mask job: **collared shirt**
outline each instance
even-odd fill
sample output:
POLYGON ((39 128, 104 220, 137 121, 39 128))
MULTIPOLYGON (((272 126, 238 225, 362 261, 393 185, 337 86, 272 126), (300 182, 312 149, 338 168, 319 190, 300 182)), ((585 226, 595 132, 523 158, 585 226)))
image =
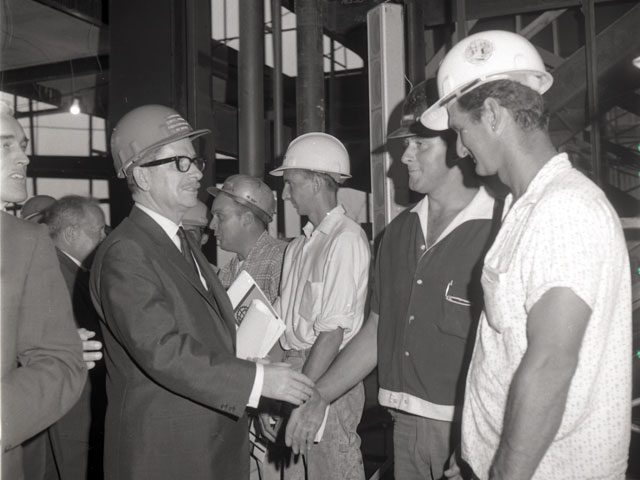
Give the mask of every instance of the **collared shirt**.
POLYGON ((466 207, 459 212, 429 249, 426 244, 429 200, 427 196, 415 206, 402 212, 385 228, 377 254, 371 302, 371 310, 379 315, 378 332, 378 375, 380 388, 378 398, 381 405, 435 420, 450 421, 459 416, 463 398, 460 382, 468 367, 469 337, 473 335, 482 307, 482 292, 480 286, 480 275, 483 258, 489 246, 495 200, 481 187, 466 207))
POLYGON ((88 271, 82 264, 81 262, 74 257, 68 253, 61 249, 58 249, 76 265, 82 270, 84 271, 88 271))
MULTIPOLYGON (((151 217, 163 230, 180 251, 181 251, 180 241, 177 235, 179 225, 175 224, 173 221, 162 215, 141 204, 136 202, 135 206, 151 217)), ((256 363, 256 374, 250 396, 247 405, 254 408, 258 406, 262 390, 264 378, 264 369, 263 365, 256 363)), ((196 261, 200 275, 201 280, 205 286, 206 284, 199 269, 200 269, 196 261)))
POLYGON ((577 367, 571 382, 559 430, 537 468, 534 479, 624 478, 630 434, 631 363, 631 306, 629 262, 623 234, 617 215, 600 189, 571 166, 566 154, 559 154, 551 159, 536 175, 521 198, 513 204, 492 247, 486 257, 482 277, 486 309, 481 317, 468 376, 464 409, 462 448, 463 456, 480 478, 486 478, 500 441, 507 399, 514 375, 527 349, 527 329, 528 313, 545 292, 555 287, 569 288, 585 302, 592 311, 582 343, 577 367))
POLYGON ((344 347, 362 326, 367 288, 370 251, 367 238, 360 226, 347 216, 342 206, 337 206, 329 212, 316 228, 309 222, 303 229, 304 235, 293 240, 286 251, 282 276, 281 296, 276 305, 286 325, 286 329, 280 341, 284 349, 305 350, 312 347, 319 333, 344 328, 344 337, 340 348, 344 347))
POLYGON ((237 255, 221 269, 218 275, 224 287, 228 289, 238 275, 243 270, 250 274, 260 288, 265 294, 272 304, 278 296, 284 253, 287 246, 287 242, 272 238, 266 230, 262 234, 250 250, 245 260, 241 262, 237 255))

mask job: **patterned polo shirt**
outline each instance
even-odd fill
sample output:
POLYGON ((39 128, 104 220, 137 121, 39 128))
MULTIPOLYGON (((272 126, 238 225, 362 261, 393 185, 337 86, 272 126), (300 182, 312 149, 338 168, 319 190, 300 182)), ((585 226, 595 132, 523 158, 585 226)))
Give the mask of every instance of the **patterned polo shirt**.
POLYGON ((237 255, 219 271, 218 276, 224 287, 228 289, 238 275, 243 270, 250 274, 271 302, 273 303, 278 296, 284 253, 287 246, 287 242, 271 237, 265 230, 258 239, 243 262, 240 261, 237 255))
POLYGON ((534 479, 624 479, 630 434, 631 364, 631 306, 629 261, 622 230, 617 215, 601 190, 571 165, 565 153, 551 158, 532 180, 523 196, 513 204, 492 247, 486 256, 482 279, 486 307, 480 319, 473 357, 468 374, 463 419, 462 454, 479 478, 486 478, 500 440, 507 398, 512 380, 527 348, 527 314, 545 292, 555 287, 571 288, 592 310, 581 348, 578 364, 569 389, 566 405, 559 430, 535 472, 534 479))

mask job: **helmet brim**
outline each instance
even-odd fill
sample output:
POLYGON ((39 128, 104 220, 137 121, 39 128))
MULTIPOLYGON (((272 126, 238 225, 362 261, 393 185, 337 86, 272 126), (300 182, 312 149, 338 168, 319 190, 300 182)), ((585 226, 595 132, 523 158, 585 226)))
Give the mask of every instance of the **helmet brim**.
POLYGON ((443 131, 427 128, 419 122, 415 122, 410 125, 401 126, 386 137, 389 140, 407 138, 415 136, 426 138, 439 137, 443 131))
POLYGON ((267 224, 271 222, 273 218, 273 214, 271 214, 254 204, 241 197, 228 192, 214 186, 211 186, 206 189, 208 193, 215 197, 220 194, 224 194, 241 205, 245 206, 255 213, 260 218, 267 224))
POLYGON ((132 166, 141 165, 147 162, 140 163, 141 160, 150 153, 164 146, 183 139, 189 139, 192 141, 201 136, 206 135, 211 133, 211 130, 207 129, 199 129, 172 136, 155 143, 142 150, 124 167, 118 173, 118 178, 124 178, 126 175, 126 171, 130 169, 132 166))
POLYGON ((343 181, 347 179, 353 177, 349 174, 343 174, 335 172, 331 172, 323 170, 319 170, 301 167, 302 166, 282 166, 270 171, 269 174, 273 176, 279 177, 283 176, 285 170, 304 170, 338 176, 343 181))

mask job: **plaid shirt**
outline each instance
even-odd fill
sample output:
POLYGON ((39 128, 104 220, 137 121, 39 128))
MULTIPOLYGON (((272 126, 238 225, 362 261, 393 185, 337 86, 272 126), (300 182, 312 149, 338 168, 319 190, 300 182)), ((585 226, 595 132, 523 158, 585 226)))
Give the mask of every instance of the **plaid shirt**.
POLYGON ((278 296, 284 253, 288 242, 272 238, 266 230, 259 238, 243 262, 240 261, 237 255, 226 265, 221 269, 218 275, 224 287, 228 289, 239 273, 243 270, 250 274, 268 298, 272 304, 278 296))

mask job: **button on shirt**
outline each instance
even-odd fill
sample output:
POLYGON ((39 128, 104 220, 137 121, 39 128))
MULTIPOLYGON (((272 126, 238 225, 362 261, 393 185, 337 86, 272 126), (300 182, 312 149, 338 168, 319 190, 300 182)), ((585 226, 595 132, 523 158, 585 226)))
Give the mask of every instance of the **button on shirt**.
POLYGON ((316 229, 310 222, 303 229, 304 235, 293 240, 288 247, 285 256, 282 278, 281 297, 275 304, 287 326, 281 342, 284 349, 305 350, 312 347, 319 334, 341 328, 345 329, 341 349, 358 332, 363 323, 370 257, 369 245, 365 234, 358 224, 346 216, 344 207, 338 206, 329 212, 316 229))
MULTIPOLYGON (((177 235, 179 226, 166 217, 138 203, 134 204, 149 216, 161 227, 176 246, 177 250, 181 250, 180 241, 177 235)), ((254 408, 258 406, 262 390, 264 377, 264 367, 260 364, 256 364, 256 374, 250 396, 247 405, 254 408)), ((206 290, 206 282, 201 272, 197 260, 196 265, 198 269, 201 281, 206 290)))
POLYGON ((631 363, 631 307, 629 262, 623 235, 617 216, 601 190, 571 166, 566 155, 561 154, 552 158, 536 175, 521 198, 513 204, 492 247, 486 256, 482 279, 486 309, 481 317, 467 382, 462 431, 462 455, 480 478, 486 478, 501 437, 507 396, 515 373, 527 348, 527 314, 545 292, 555 287, 571 288, 592 310, 581 348, 577 368, 571 382, 560 428, 536 470, 534 479, 624 478, 630 433, 631 363))

